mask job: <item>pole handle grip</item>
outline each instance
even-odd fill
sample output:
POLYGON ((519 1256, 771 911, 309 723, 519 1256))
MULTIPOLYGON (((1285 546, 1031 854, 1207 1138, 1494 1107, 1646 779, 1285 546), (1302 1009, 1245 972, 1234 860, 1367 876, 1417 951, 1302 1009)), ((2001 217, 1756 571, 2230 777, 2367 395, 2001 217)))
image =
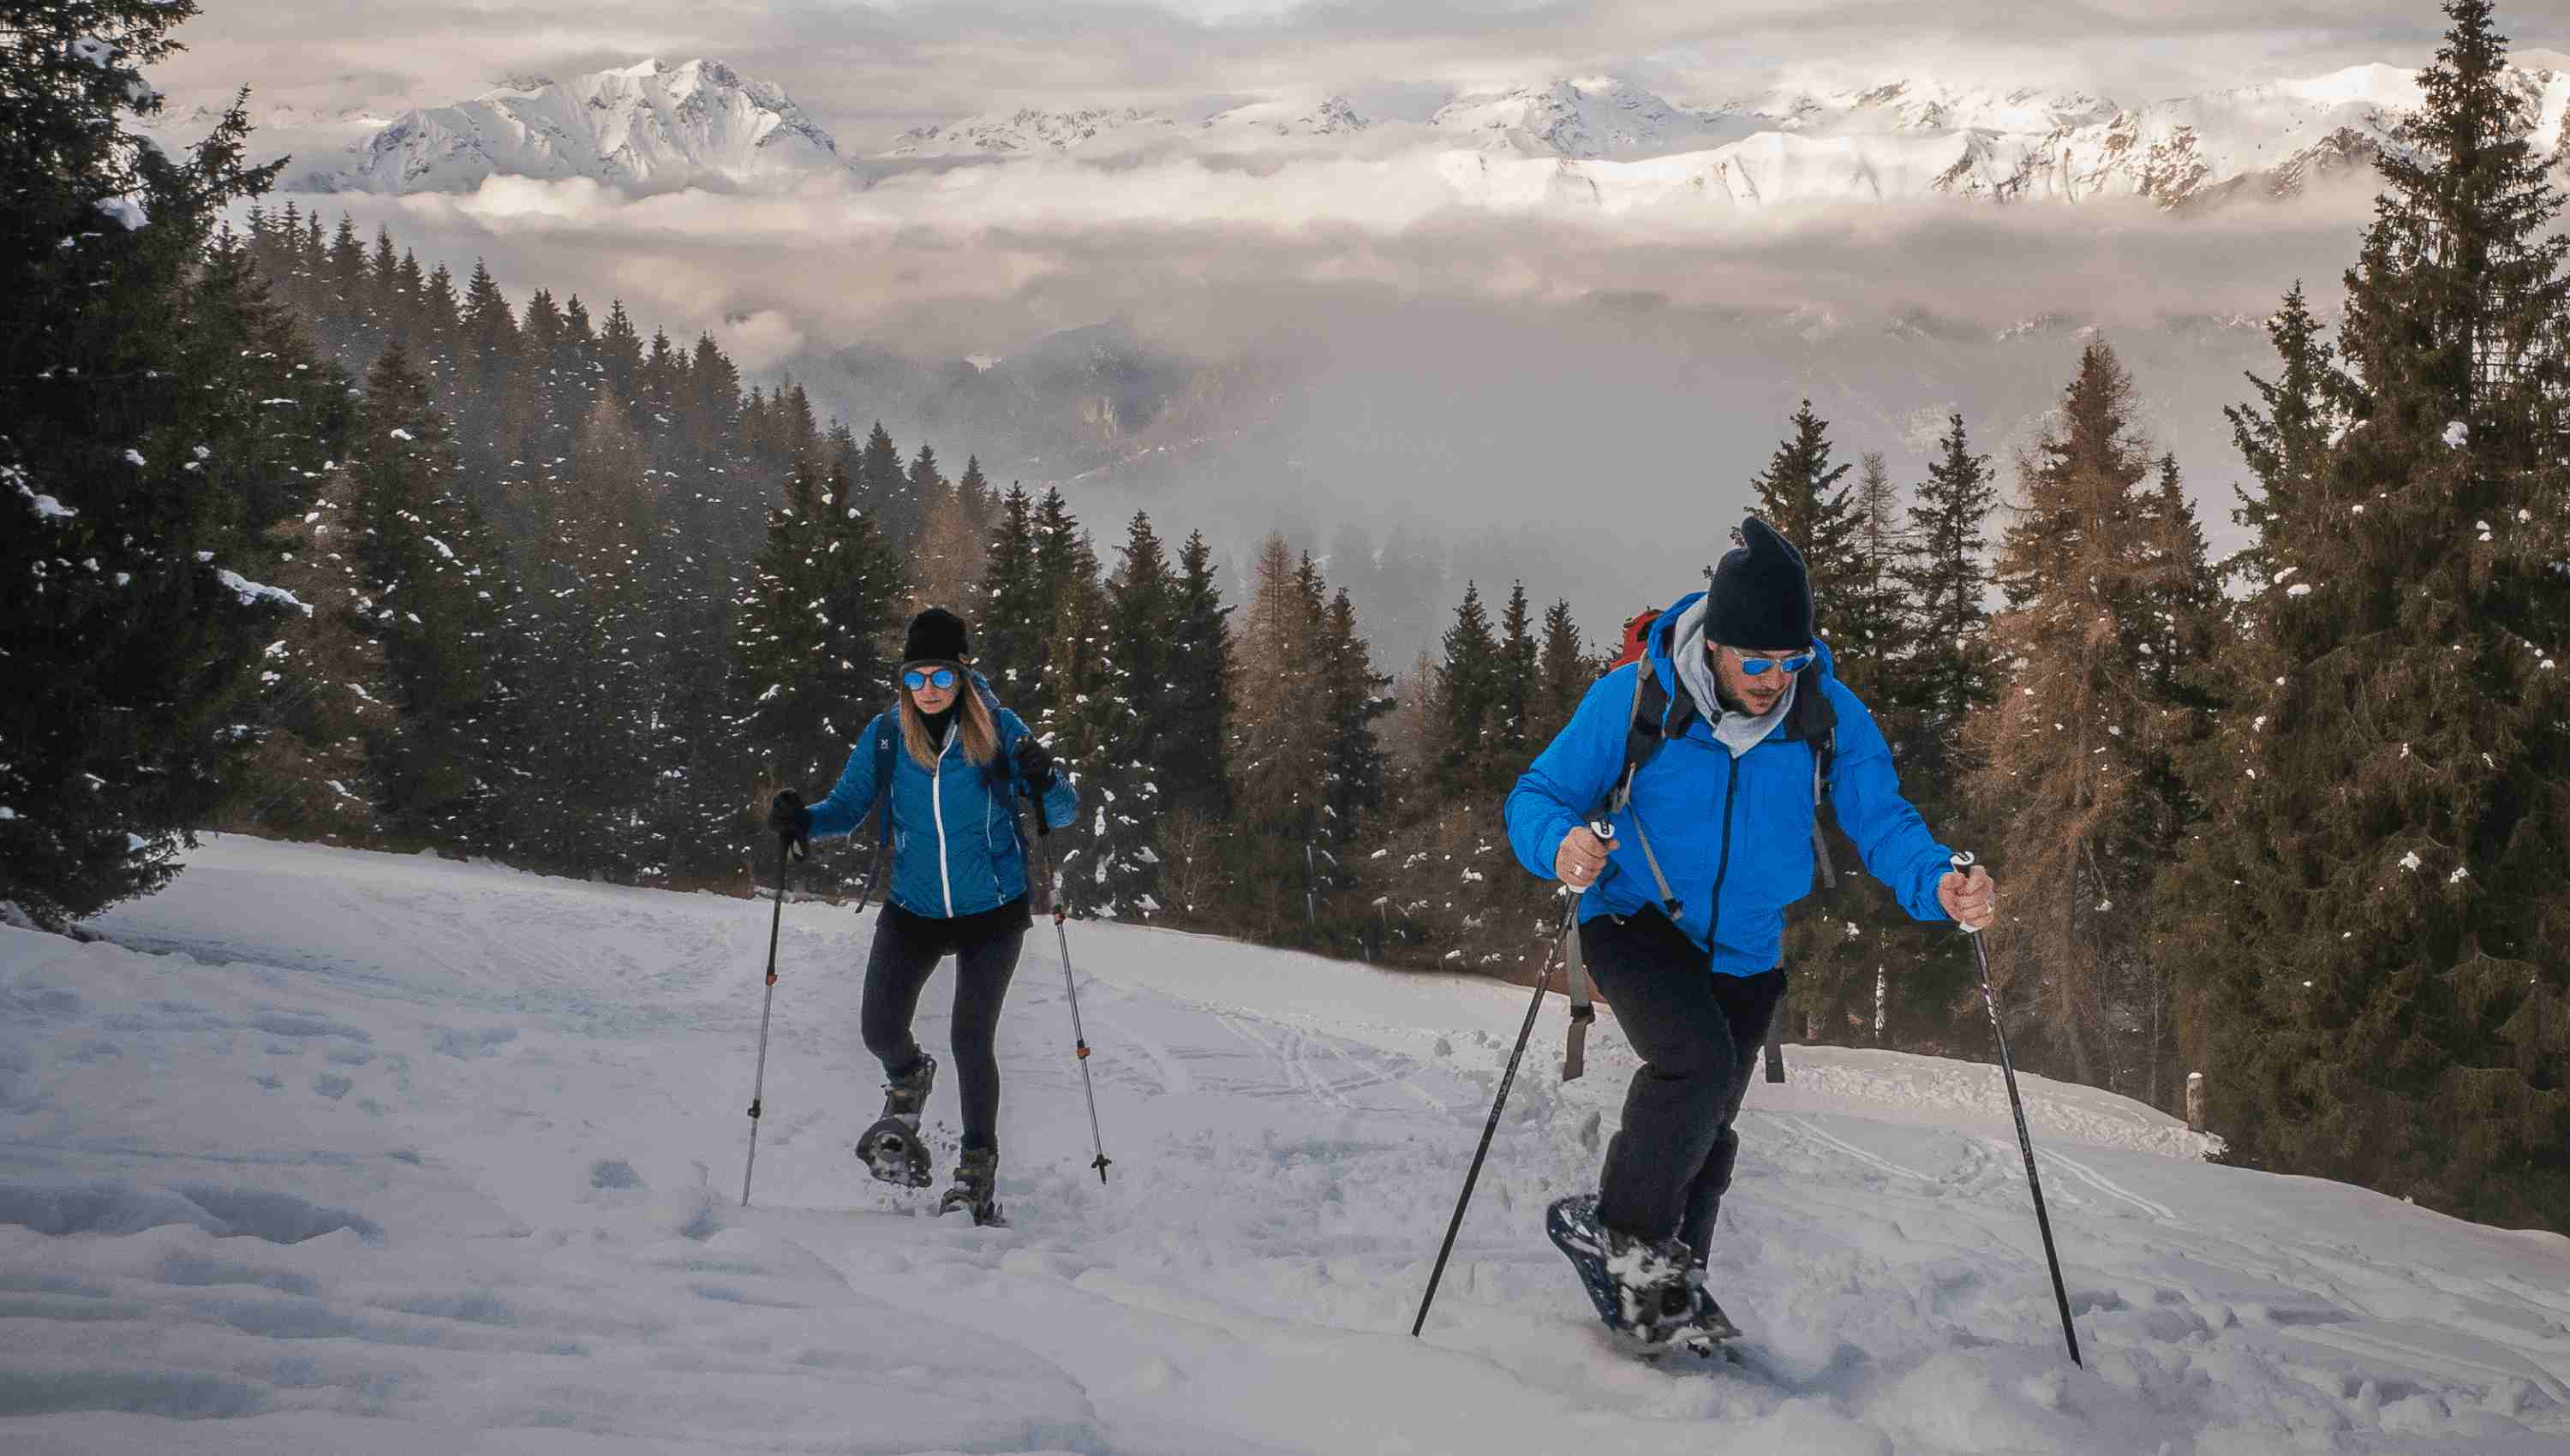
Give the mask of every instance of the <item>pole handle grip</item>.
MULTIPOLYGON (((1968 851, 1957 851, 1951 858, 1949 863, 1955 873, 1967 875, 1976 862, 1972 853, 1968 851)), ((1978 927, 1957 924, 1966 935, 1977 935, 1979 931, 1978 927)))
MULTIPOLYGON (((1584 826, 1590 834, 1602 843, 1611 842, 1615 837, 1613 828, 1610 822, 1603 818, 1590 818, 1584 826)), ((1585 894, 1589 886, 1582 886, 1569 889, 1574 901, 1585 894)))

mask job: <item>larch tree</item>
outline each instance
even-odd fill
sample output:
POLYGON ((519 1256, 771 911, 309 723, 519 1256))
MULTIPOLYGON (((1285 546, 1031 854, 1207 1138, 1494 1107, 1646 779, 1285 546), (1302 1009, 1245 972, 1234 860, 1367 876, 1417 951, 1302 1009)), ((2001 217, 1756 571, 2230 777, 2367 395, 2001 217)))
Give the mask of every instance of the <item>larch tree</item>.
POLYGON ((2008 916, 1990 939, 1992 977, 2013 1000, 2039 1011, 2030 1060, 2091 1084, 2125 1091, 2144 1069, 2129 1045, 2133 1028, 2114 991, 2135 977, 2157 845, 2143 734, 2156 730, 2159 707, 2146 655, 2155 596, 2178 567, 2175 539, 2149 506, 2157 451, 2135 427, 2132 381, 2107 344, 2092 341, 2036 445, 2018 463, 2019 501, 1995 569, 2008 605, 1990 627, 1994 653, 2004 663, 1997 701, 1966 723, 1966 744, 1976 759, 1967 784, 1995 832, 1990 858, 2007 885, 2008 916))

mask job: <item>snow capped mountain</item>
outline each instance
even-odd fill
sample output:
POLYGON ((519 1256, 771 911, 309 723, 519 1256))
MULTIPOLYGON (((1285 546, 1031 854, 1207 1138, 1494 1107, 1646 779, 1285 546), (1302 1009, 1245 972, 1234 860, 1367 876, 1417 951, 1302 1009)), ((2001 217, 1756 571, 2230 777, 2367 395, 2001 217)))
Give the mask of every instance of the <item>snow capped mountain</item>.
POLYGON ((1223 111, 1198 124, 1198 132, 1211 136, 1262 134, 1283 138, 1347 137, 1366 130, 1369 124, 1344 97, 1332 96, 1311 105, 1288 100, 1255 103, 1223 111))
MULTIPOLYGON (((2329 174, 2358 169, 2396 142, 2396 129, 2420 100, 2414 72, 2386 66, 2364 66, 2307 80, 2272 83, 2126 109, 2086 96, 2029 91, 1979 92, 1909 82, 1822 97, 1786 91, 1702 115, 1709 129, 1737 137, 1702 150, 1608 158, 1518 153, 1519 165, 1446 157, 1440 171, 1472 202, 1500 207, 1587 205, 1607 212, 1903 201, 1947 196, 1996 201, 2140 197, 2171 207, 2245 195, 2289 196, 2329 174)), ((2540 52, 2541 66, 2512 68, 2512 84, 2534 124, 2531 141, 2539 156, 2558 156, 2570 103, 2570 69, 2540 52)))
POLYGON ((1122 143, 1146 135, 1164 137, 1175 133, 1178 124, 1166 114, 1126 107, 1053 112, 1026 108, 1010 114, 978 114, 944 126, 912 129, 882 155, 893 158, 1002 157, 1034 157, 1067 153, 1109 138, 1122 143))
POLYGON ((1610 77, 1550 81, 1501 92, 1460 97, 1439 110, 1429 124, 1483 151, 1525 157, 1632 160, 1698 150, 1726 139, 1719 128, 1702 115, 1679 108, 1637 86, 1610 77))
MULTIPOLYGON (((1374 173, 1367 193, 1499 209, 1705 216, 1733 210, 1957 198, 2001 202, 2132 197, 2171 207, 2297 193, 2332 174, 2362 172, 2420 101, 2415 72, 2378 65, 2127 107, 2072 89, 1966 86, 1925 76, 1836 91, 1783 87, 1704 110, 1679 105, 1619 77, 1564 78, 1452 98, 1425 121, 1370 122, 1346 98, 1311 89, 1201 114, 1129 106, 986 113, 901 134, 880 158, 1000 163, 991 185, 1006 189, 1007 165, 1046 159, 1363 158, 1374 173)), ((567 80, 518 75, 471 102, 382 116, 328 103, 267 108, 256 145, 323 161, 290 177, 296 190, 466 191, 493 176, 591 180, 629 192, 766 185, 849 172, 833 140, 780 89, 700 59, 676 65, 654 61, 567 80)), ((2570 114, 2570 55, 2525 50, 2510 73, 2541 156, 2558 157, 2570 114)), ((149 129, 169 142, 205 132, 216 114, 202 106, 155 119, 149 129)), ((1166 199, 1179 205, 1201 188, 1180 178, 1166 199)))
POLYGON ((1035 109, 977 115, 940 127, 911 129, 881 156, 896 159, 1041 157, 1076 153, 1099 156, 1159 148, 1224 152, 1262 149, 1280 139, 1292 141, 1351 137, 1367 129, 1369 124, 1344 97, 1331 96, 1317 100, 1275 99, 1235 107, 1188 124, 1170 113, 1126 107, 1054 112, 1035 109))
POLYGON ((1747 132, 1778 131, 1812 138, 1900 132, 1984 131, 2002 133, 2044 133, 2109 121, 2119 110, 2112 102, 2082 93, 1957 87, 1929 79, 1914 79, 1849 90, 1817 93, 1785 88, 1705 113, 1717 125, 1747 132))
POLYGON ((675 65, 654 61, 560 81, 540 76, 512 77, 477 99, 453 106, 411 111, 300 180, 301 190, 468 191, 496 174, 553 180, 584 178, 633 191, 663 191, 691 185, 727 186, 784 181, 846 170, 835 144, 778 86, 742 77, 718 61, 700 58, 675 65))

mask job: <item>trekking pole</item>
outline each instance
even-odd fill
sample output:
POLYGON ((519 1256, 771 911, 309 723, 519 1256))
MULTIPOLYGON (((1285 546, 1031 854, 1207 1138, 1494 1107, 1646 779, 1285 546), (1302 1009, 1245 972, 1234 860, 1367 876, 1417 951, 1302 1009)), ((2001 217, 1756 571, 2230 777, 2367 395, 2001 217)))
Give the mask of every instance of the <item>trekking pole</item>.
POLYGON ((779 876, 771 921, 771 934, 765 977, 765 987, 752 1102, 746 1111, 751 1123, 748 1157, 744 1170, 742 1206, 748 1207, 758 1130, 763 1100, 763 1077, 774 989, 778 978, 775 967, 787 863, 791 857, 792 836, 780 834, 779 876))
MULTIPOLYGON (((1536 982, 1513 1050, 1499 1084, 1495 1101, 1437 1259, 1412 1330, 1414 1338, 1420 1335, 1463 1220, 1544 996, 1555 958, 1571 930, 1582 889, 1573 890, 1560 926, 1536 982)), ((1613 839, 1612 827, 1600 821, 1586 826, 1601 842, 1613 839)))
MULTIPOLYGON (((1994 1030, 2018 1140, 2068 1350, 2074 1365, 2083 1367, 2062 1274, 2039 1182, 2034 1154, 1990 977, 1984 943, 1978 930, 1967 926, 1984 996, 1984 1002, 1994 1030)), ((1957 874, 1966 874, 1974 862, 1971 853, 1956 853, 1951 862, 1957 874)))
POLYGON ((1043 851, 1048 895, 1066 978, 1066 986, 1074 1030, 1075 1056, 1080 1067, 1096 1156, 1091 1166, 1098 1174, 1102 1186, 1107 1182, 1107 1169, 1111 1160, 1103 1153, 1102 1140, 1088 1066, 1089 1048, 1085 1041, 1076 1001, 1075 984, 1065 931, 1066 911, 1052 892, 1056 871, 1050 849, 1050 826, 1041 798, 1033 794, 1039 843, 1043 851))

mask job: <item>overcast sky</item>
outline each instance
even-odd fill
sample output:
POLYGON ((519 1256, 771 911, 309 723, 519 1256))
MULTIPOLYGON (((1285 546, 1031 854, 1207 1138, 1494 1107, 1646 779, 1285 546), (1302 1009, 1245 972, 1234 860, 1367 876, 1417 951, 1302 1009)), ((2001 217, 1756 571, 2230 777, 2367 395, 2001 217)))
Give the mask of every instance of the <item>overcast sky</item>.
MULTIPOLYGON (((1888 448, 1904 481, 1948 408, 1968 409, 1983 448, 2023 442, 2077 353, 2069 335, 2007 388, 1956 385, 1984 356, 1931 343, 1893 360, 1891 350, 1804 354, 1763 344, 1729 310, 1785 312, 1858 341, 1910 309, 1983 332, 2053 313, 2123 332, 2156 435, 2182 455, 2209 526, 2222 535, 2238 468, 2223 415, 2261 341, 2205 352, 2152 329, 2173 315, 2260 320, 2298 278, 2329 308, 2369 211, 2370 178, 2292 204, 2176 217, 2139 204, 1894 204, 1798 214, 1780 208, 1701 222, 1588 220, 1457 207, 1429 173, 1367 172, 1364 157, 1317 154, 1271 168, 1158 161, 915 171, 779 193, 623 196, 592 183, 496 179, 475 194, 305 198, 466 274, 481 257, 515 300, 537 287, 625 303, 644 329, 710 330, 755 379, 856 343, 928 359, 1015 354, 1052 331, 1112 320, 1152 345, 1198 360, 1290 357, 1308 372, 1307 413, 1259 440, 1270 460, 1304 464, 1321 483, 1241 470, 1192 477, 1175 523, 1238 546, 1291 511, 1315 537, 1405 512, 1464 528, 1541 532, 1554 543, 1530 588, 1603 614, 1638 567, 1692 570, 1640 559, 1618 523, 1676 509, 1691 520, 1735 514, 1795 398, 1811 393, 1839 420, 1843 449, 1888 448)), ((711 56, 784 87, 854 156, 878 152, 902 129, 982 111, 1107 105, 1206 109, 1268 96, 1343 94, 1375 121, 1420 121, 1456 91, 1604 73, 1639 82, 1680 105, 1714 105, 1780 84, 1843 87, 1900 78, 2088 92, 2126 105, 2369 63, 2425 64, 2445 23, 2425 0, 2261 4, 2251 0, 1600 0, 1085 3, 1081 0, 644 0, 591 9, 514 0, 392 5, 317 0, 207 0, 154 79, 181 109, 253 85, 255 105, 384 110, 465 100, 500 78, 711 56)), ((2501 7, 2517 48, 2570 49, 2570 0, 2501 7)), ((959 463, 976 440, 928 441, 959 463)))
MULTIPOLYGON (((2362 63, 2423 63, 2443 20, 2421 0, 1166 0, 1150 4, 1077 0, 642 0, 592 6, 501 0, 390 4, 340 0, 203 0, 204 14, 183 33, 191 53, 155 74, 176 101, 205 101, 246 81, 271 98, 342 105, 438 104, 467 97, 508 72, 576 73, 644 59, 710 55, 785 86, 853 151, 868 151, 902 128, 984 110, 1099 104, 1175 106, 1316 89, 1346 94, 1371 116, 1421 118, 1451 91, 1604 72, 1643 81, 1682 105, 1711 105, 1782 81, 1856 85, 1914 73, 2015 86, 2083 89, 2126 104, 2362 63)), ((2570 44, 2570 0, 2502 5, 2501 22, 2521 47, 2570 44)))

